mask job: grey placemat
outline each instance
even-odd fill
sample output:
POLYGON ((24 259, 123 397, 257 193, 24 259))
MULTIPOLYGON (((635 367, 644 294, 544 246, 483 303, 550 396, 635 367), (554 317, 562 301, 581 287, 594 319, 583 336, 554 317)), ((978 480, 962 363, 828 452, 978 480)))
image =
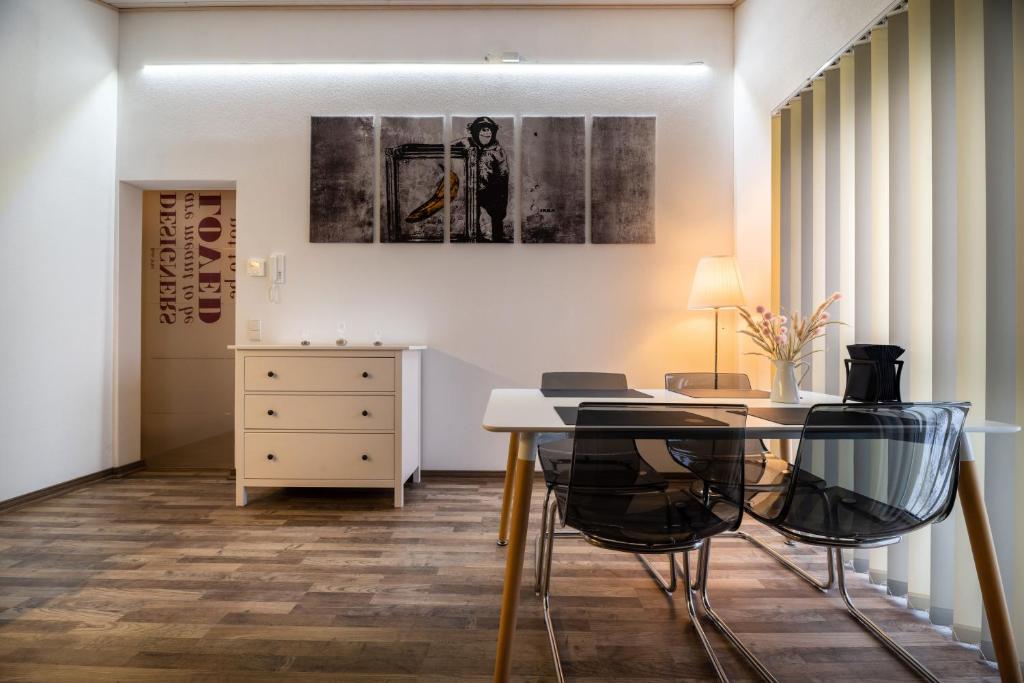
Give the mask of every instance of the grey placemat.
POLYGON ((555 406, 554 408, 556 412, 565 425, 575 425, 578 411, 578 408, 573 406, 555 406))
POLYGON ((578 390, 560 389, 556 390, 548 389, 541 389, 542 395, 549 398, 653 398, 653 396, 634 389, 618 390, 578 390))
MULTIPOLYGON (((673 415, 681 420, 677 425, 666 425, 661 422, 662 416, 657 416, 658 422, 656 426, 668 429, 674 427, 725 427, 726 423, 700 414, 683 411, 678 411, 673 415)), ((554 406, 555 410, 565 425, 576 425, 578 406, 554 406)), ((642 413, 633 413, 632 418, 636 423, 630 426, 642 427, 649 426, 644 424, 642 413)))
POLYGON ((748 409, 748 415, 757 417, 768 421, 786 425, 803 425, 810 408, 804 407, 778 408, 765 408, 757 407, 748 409))
POLYGON ((724 389, 704 389, 688 388, 673 393, 678 393, 695 398, 770 398, 770 393, 766 391, 758 390, 724 389))

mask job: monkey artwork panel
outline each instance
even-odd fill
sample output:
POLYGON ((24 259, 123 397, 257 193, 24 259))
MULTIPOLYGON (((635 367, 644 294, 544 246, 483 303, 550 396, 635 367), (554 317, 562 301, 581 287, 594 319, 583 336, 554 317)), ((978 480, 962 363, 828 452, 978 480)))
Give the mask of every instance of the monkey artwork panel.
POLYGON ((513 211, 512 200, 514 196, 513 145, 514 121, 513 117, 455 116, 451 118, 453 140, 450 144, 450 169, 457 179, 452 181, 450 199, 450 242, 512 243, 514 238, 513 211))

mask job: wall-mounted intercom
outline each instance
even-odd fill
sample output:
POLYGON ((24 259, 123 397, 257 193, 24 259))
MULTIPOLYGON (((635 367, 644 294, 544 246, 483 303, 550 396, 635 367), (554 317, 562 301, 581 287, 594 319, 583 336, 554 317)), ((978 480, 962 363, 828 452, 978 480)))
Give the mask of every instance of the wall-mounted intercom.
POLYGON ((276 285, 285 283, 285 253, 275 253, 270 255, 270 274, 272 283, 276 285))

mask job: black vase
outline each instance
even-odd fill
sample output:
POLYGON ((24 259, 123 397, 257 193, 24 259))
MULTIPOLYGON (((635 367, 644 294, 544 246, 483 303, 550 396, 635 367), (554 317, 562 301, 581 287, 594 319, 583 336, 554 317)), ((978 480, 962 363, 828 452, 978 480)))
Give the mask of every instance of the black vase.
POLYGON ((847 379, 843 401, 852 400, 871 403, 888 402, 901 402, 900 379, 904 362, 897 359, 906 351, 901 347, 893 345, 853 344, 846 347, 851 358, 845 360, 847 379))

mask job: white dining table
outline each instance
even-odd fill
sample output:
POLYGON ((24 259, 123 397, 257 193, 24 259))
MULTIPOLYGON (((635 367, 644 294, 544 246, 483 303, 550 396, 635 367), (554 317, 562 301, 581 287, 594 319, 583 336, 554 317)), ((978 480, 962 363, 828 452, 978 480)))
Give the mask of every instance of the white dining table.
MULTIPOLYGON (((757 408, 787 408, 842 403, 841 396, 801 391, 799 404, 776 403, 767 398, 731 397, 724 395, 696 398, 662 389, 639 389, 646 397, 600 397, 544 396, 539 389, 501 388, 492 390, 482 422, 483 429, 493 432, 509 433, 509 447, 497 544, 507 547, 502 600, 493 680, 503 682, 509 679, 512 663, 512 653, 526 545, 536 454, 536 438, 539 433, 573 432, 574 426, 563 421, 555 407, 575 407, 584 402, 620 402, 691 404, 734 404, 757 408)), ((1022 683, 1016 648, 983 494, 983 484, 974 457, 969 434, 1004 434, 1020 432, 1020 426, 981 418, 969 412, 964 432, 961 437, 958 493, 977 571, 986 615, 1002 679, 1022 683)), ((799 439, 803 425, 781 424, 750 415, 745 426, 749 438, 778 439, 782 457, 792 460, 792 440, 799 439)))

